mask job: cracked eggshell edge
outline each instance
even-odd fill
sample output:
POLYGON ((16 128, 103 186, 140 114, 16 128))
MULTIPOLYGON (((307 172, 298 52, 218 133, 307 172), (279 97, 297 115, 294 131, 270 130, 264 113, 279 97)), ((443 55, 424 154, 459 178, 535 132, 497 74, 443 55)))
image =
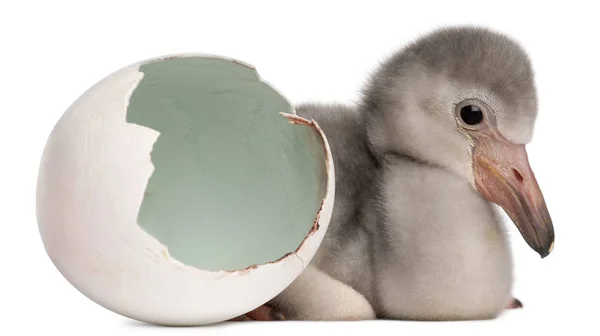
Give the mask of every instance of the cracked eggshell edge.
MULTIPOLYGON (((326 193, 312 229, 298 248, 278 260, 237 271, 205 271, 183 264, 170 256, 166 247, 137 224, 137 216, 148 180, 154 169, 149 155, 159 133, 151 129, 126 122, 126 114, 130 97, 144 75, 138 68, 144 63, 175 57, 215 57, 254 67, 243 62, 215 55, 188 53, 154 58, 136 63, 112 73, 87 90, 73 103, 59 120, 50 134, 41 159, 38 178, 36 199, 38 226, 46 252, 60 273, 80 292, 101 306, 126 317, 153 324, 178 326, 211 324, 231 319, 264 304, 287 288, 306 268, 320 246, 332 215, 335 190, 335 178, 331 151, 325 135, 316 122, 288 114, 283 116, 298 124, 310 127, 318 133, 323 143, 327 175, 326 193)), ((259 77, 266 85, 272 86, 259 77)))

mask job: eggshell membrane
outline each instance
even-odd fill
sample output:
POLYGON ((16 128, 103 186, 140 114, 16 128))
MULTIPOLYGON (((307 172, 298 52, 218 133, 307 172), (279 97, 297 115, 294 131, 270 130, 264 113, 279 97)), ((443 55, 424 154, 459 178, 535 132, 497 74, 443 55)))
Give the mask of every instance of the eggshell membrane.
MULTIPOLYGON (((57 268, 70 283, 93 301, 114 312, 137 320, 164 325, 197 325, 214 323, 234 318, 263 304, 284 290, 306 267, 318 249, 330 221, 335 193, 335 179, 330 149, 324 134, 315 122, 292 115, 285 115, 300 127, 311 127, 322 137, 327 173, 327 186, 321 209, 315 216, 313 228, 297 250, 277 260, 236 271, 205 271, 184 264, 171 257, 166 246, 140 228, 137 218, 146 187, 153 170, 149 155, 160 133, 149 128, 126 122, 126 115, 129 98, 143 77, 139 69, 143 61, 117 71, 99 82, 82 95, 65 113, 50 134, 40 165, 37 194, 37 210, 40 233, 47 253, 57 268)), ((176 57, 200 56, 205 57, 218 57, 204 54, 185 54, 176 57)))

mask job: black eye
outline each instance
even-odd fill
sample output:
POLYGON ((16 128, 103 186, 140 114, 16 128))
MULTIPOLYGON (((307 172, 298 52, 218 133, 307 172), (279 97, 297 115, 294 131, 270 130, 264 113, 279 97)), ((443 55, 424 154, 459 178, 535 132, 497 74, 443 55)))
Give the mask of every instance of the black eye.
POLYGON ((474 105, 467 105, 463 107, 462 107, 460 111, 460 115, 462 120, 468 125, 476 125, 482 122, 483 120, 483 114, 481 110, 481 109, 474 105))

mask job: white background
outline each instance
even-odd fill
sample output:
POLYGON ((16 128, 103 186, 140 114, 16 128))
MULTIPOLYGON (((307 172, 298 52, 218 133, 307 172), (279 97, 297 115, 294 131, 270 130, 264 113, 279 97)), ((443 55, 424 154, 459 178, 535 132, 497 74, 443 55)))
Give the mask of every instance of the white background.
POLYGON ((600 11, 592 5, 570 0, 561 6, 521 1, 455 1, 364 2, 359 5, 344 2, 274 1, 269 4, 257 1, 193 1, 168 1, 157 3, 150 1, 4 1, 0 6, 0 114, 0 198, 0 308, 0 335, 20 335, 29 332, 69 335, 142 335, 191 334, 198 335, 342 333, 405 333, 436 334, 446 332, 464 335, 569 332, 596 335, 599 293, 599 191, 598 162, 600 135, 600 65, 600 11), (78 96, 100 79, 123 66, 149 57, 182 52, 202 52, 234 57, 255 65, 262 76, 295 102, 311 100, 353 102, 367 75, 386 55, 419 35, 444 24, 480 24, 501 30, 522 42, 532 57, 537 76, 541 109, 534 140, 529 147, 531 163, 544 193, 555 225, 557 239, 553 254, 541 261, 510 225, 516 262, 516 296, 524 302, 526 309, 508 312, 494 321, 443 323, 384 321, 324 323, 232 323, 200 328, 171 329, 144 325, 108 311, 81 295, 63 278, 46 256, 37 228, 35 213, 35 186, 39 161, 46 138, 59 117, 78 96))

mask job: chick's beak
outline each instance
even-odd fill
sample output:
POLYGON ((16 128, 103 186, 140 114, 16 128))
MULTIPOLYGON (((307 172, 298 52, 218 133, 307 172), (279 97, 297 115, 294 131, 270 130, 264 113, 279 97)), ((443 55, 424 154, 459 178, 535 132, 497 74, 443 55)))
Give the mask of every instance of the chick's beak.
POLYGON ((554 228, 543 195, 529 163, 525 145, 517 144, 511 142, 496 131, 495 132, 478 137, 473 154, 473 163, 475 178, 475 185, 484 198, 502 207, 517 227, 529 246, 544 258, 552 251, 554 243, 554 228))

